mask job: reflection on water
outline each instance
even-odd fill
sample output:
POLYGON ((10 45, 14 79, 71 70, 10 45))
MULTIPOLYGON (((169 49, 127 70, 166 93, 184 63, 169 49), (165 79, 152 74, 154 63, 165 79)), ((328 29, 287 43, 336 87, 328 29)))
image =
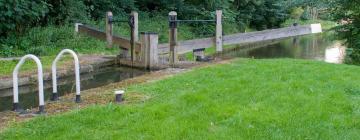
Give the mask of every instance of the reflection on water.
POLYGON ((250 48, 242 49, 246 46, 238 46, 238 49, 233 49, 221 55, 228 57, 239 57, 260 58, 286 58, 307 59, 311 59, 325 61, 331 63, 342 63, 344 59, 345 55, 345 48, 340 41, 335 41, 331 34, 327 34, 323 33, 323 34, 310 35, 291 38, 276 41, 253 45, 250 48))
POLYGON ((329 63, 342 63, 344 61, 345 55, 345 49, 346 49, 340 42, 336 42, 333 47, 327 47, 325 53, 325 61, 329 63))

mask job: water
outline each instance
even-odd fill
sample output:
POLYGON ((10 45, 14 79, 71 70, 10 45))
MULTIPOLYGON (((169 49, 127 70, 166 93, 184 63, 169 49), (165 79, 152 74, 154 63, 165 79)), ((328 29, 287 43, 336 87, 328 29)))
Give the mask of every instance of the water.
POLYGON ((307 59, 318 60, 327 62, 332 63, 343 63, 345 55, 345 48, 340 41, 335 40, 332 34, 321 34, 302 36, 284 39, 271 42, 266 42, 249 45, 249 48, 244 48, 244 45, 231 49, 227 52, 223 53, 222 56, 229 57, 238 57, 257 58, 261 59, 272 58, 286 58, 307 59), (269 43, 271 45, 265 45, 269 43))
MULTIPOLYGON (((134 77, 142 75, 147 72, 143 70, 134 69, 123 67, 110 67, 96 72, 84 74, 81 75, 81 90, 85 90, 87 89, 94 88, 117 82, 134 77)), ((37 85, 31 85, 27 86, 23 86, 19 87, 19 102, 22 108, 26 109, 33 108, 38 106, 38 89, 37 85)), ((59 79, 58 85, 58 92, 61 96, 67 94, 74 94, 75 99, 75 83, 74 76, 70 76, 66 78, 59 79)), ((13 94, 12 89, 0 90, 0 111, 11 110, 13 102, 13 94)), ((49 100, 51 96, 52 92, 52 85, 51 81, 44 81, 44 88, 45 100, 49 100)))

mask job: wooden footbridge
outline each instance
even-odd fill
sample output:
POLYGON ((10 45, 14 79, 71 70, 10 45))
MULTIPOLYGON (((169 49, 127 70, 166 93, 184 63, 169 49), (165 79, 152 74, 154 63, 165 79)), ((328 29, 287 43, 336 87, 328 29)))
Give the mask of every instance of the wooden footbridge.
POLYGON ((124 65, 147 68, 148 69, 155 69, 168 66, 175 66, 181 63, 179 60, 178 55, 190 52, 193 52, 195 56, 203 57, 205 48, 215 47, 217 52, 223 52, 223 45, 229 45, 267 41, 278 39, 322 32, 321 25, 319 24, 315 24, 300 26, 294 26, 283 28, 275 29, 253 32, 233 34, 224 36, 222 30, 222 11, 217 9, 215 19, 205 20, 177 20, 177 13, 173 11, 169 13, 169 43, 163 44, 158 44, 158 34, 151 32, 141 32, 139 40, 138 25, 138 15, 135 11, 131 13, 128 20, 118 21, 114 20, 111 12, 108 12, 106 18, 106 27, 104 31, 94 28, 88 25, 84 25, 80 23, 75 23, 75 28, 76 32, 94 37, 101 40, 107 41, 109 48, 114 44, 120 47, 121 51, 118 57, 117 62, 124 65), (216 26, 216 33, 215 37, 206 38, 182 41, 177 41, 177 24, 180 22, 190 22, 213 22, 216 26), (113 34, 113 22, 128 22, 129 26, 131 29, 131 36, 128 38, 123 37, 113 34))

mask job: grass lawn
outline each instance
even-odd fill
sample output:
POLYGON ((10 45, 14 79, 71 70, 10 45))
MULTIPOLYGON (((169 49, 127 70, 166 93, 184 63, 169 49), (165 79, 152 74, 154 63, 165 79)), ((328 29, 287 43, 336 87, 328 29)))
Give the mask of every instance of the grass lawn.
MULTIPOLYGON (((360 135, 360 67, 356 66, 330 64, 314 61, 286 59, 261 60, 245 59, 239 59, 230 63, 200 68, 159 81, 136 85, 127 88, 127 94, 140 94, 149 98, 143 102, 119 105, 115 104, 95 105, 82 110, 76 110, 60 115, 39 117, 23 123, 17 123, 3 131, 0 135, 0 139, 118 139, 227 139, 330 139, 358 139, 360 135)), ((113 92, 108 89, 103 92, 113 92)))
MULTIPOLYGON (((12 73, 16 66, 20 60, 2 61, 0 59, 0 77, 12 77, 12 73)), ((35 74, 37 70, 37 66, 36 64, 32 59, 31 61, 30 59, 26 61, 21 68, 19 74, 29 72, 35 72, 35 74)), ((51 70, 51 67, 52 63, 56 56, 44 56, 39 58, 41 61, 44 70, 51 70)), ((73 61, 71 57, 65 56, 63 56, 63 58, 59 60, 58 66, 70 61, 73 61)))

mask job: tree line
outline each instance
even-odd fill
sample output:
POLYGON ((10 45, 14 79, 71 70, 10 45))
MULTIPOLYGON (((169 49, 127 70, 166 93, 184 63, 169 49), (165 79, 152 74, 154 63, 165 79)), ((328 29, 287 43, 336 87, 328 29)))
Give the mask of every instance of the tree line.
MULTIPOLYGON (((214 11, 218 9, 222 9, 224 13, 224 21, 236 23, 241 28, 248 26, 258 29, 262 29, 278 27, 281 22, 290 17, 294 7, 300 7, 305 9, 305 12, 311 13, 313 17, 319 15, 311 11, 315 6, 316 10, 319 6, 311 0, 304 0, 302 1, 294 0, 210 0, 128 0, 44 0, 0 0, 0 32, 1 36, 6 36, 11 33, 15 33, 20 34, 30 27, 52 25, 62 25, 80 20, 102 20, 106 11, 111 11, 118 16, 125 16, 133 10, 143 13, 147 13, 151 16, 155 16, 159 15, 166 16, 167 12, 174 10, 178 12, 180 18, 188 19, 195 18, 199 19, 210 18, 214 11)), ((300 13, 303 18, 308 18, 306 15, 304 16, 300 13)))
POLYGON ((124 18, 133 10, 137 11, 142 15, 147 15, 149 18, 154 17, 166 17, 169 11, 177 11, 180 19, 209 19, 214 17, 214 11, 218 9, 223 10, 225 22, 236 26, 237 29, 244 29, 248 27, 259 30, 278 27, 283 22, 288 19, 300 19, 305 20, 314 19, 333 20, 342 24, 335 28, 341 39, 344 39, 349 49, 348 54, 354 63, 360 63, 360 9, 358 8, 360 1, 352 0, 155 0, 61 0, 0 0, 0 43, 9 38, 16 38, 24 33, 33 27, 60 26, 68 25, 75 22, 80 21, 84 22, 89 21, 102 21, 107 11, 112 11, 118 18, 124 18))

